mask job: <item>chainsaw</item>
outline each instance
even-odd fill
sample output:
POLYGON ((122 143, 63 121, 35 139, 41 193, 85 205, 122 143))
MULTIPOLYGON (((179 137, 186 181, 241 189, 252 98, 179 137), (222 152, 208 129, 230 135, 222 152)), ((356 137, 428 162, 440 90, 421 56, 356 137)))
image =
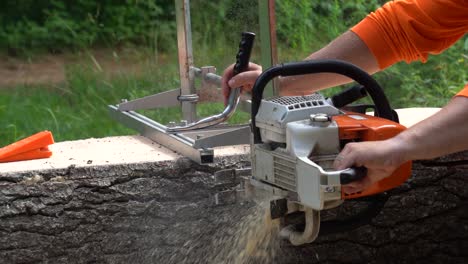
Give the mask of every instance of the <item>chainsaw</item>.
MULTIPOLYGON (((383 140, 393 137, 405 129, 398 121, 398 116, 391 107, 380 85, 367 73, 353 64, 336 60, 316 60, 281 64, 265 70, 257 79, 252 89, 251 108, 251 127, 252 135, 251 142, 252 176, 247 179, 246 190, 267 191, 271 200, 270 205, 270 214, 272 219, 280 218, 282 225, 280 235, 289 240, 294 246, 313 242, 319 234, 326 233, 331 230, 343 231, 369 222, 380 210, 384 200, 377 198, 379 194, 398 186, 408 179, 411 173, 411 162, 404 163, 390 176, 357 193, 345 194, 341 186, 366 177, 367 169, 363 167, 354 167, 338 171, 334 170, 332 164, 339 153, 347 143, 352 142, 383 140), (303 96, 288 96, 263 99, 263 92, 268 83, 276 77, 312 74, 318 73, 333 73, 347 76, 360 84, 327 99, 319 93, 303 96), (371 198, 374 204, 361 214, 340 223, 322 223, 327 232, 320 231, 321 222, 320 215, 321 211, 338 207, 347 199, 360 199, 364 197, 371 198), (301 226, 289 225, 285 219, 298 213, 303 214, 303 222, 301 226), (355 101, 369 94, 374 105, 349 105, 355 101), (374 116, 365 114, 370 107, 374 110, 374 116)), ((244 71, 247 67, 255 34, 243 32, 234 69, 234 74, 244 71)))
POLYGON ((320 228, 320 211, 340 206, 345 200, 370 196, 384 192, 398 186, 408 179, 411 173, 411 162, 404 163, 390 176, 357 193, 347 194, 342 191, 342 185, 357 181, 366 176, 367 170, 363 167, 354 167, 339 171, 333 170, 332 163, 346 143, 389 139, 402 131, 406 128, 399 124, 396 112, 392 110, 385 95, 377 82, 363 70, 349 63, 336 60, 320 60, 289 63, 273 66, 262 73, 254 84, 252 92, 251 124, 253 141, 251 146, 252 164, 252 177, 250 181, 253 186, 267 190, 275 197, 270 204, 271 218, 282 218, 298 211, 304 212, 305 224, 301 231, 292 226, 283 226, 280 235, 288 239, 294 246, 312 242, 317 238, 320 228), (321 73, 323 72, 345 75, 360 84, 330 98, 326 98, 318 93, 305 96, 288 96, 263 99, 263 92, 268 82, 276 77, 321 73), (348 106, 352 102, 368 94, 373 99, 375 116, 364 114, 369 105, 348 106))

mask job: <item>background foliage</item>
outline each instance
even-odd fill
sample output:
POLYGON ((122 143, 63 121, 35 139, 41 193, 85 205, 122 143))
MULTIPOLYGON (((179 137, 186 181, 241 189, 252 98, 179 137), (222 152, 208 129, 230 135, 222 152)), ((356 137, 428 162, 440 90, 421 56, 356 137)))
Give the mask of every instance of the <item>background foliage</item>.
MULTIPOLYGON (((122 98, 132 99, 177 87, 179 82, 177 59, 176 30, 174 0, 3 0, 0 9, 0 56, 13 57, 28 61, 42 55, 62 53, 92 59, 78 65, 71 63, 65 69, 65 81, 59 84, 19 85, 12 87, 0 87, 0 146, 45 129, 52 130, 57 141, 93 137, 100 137, 133 133, 108 117, 107 104, 115 104, 122 98), (140 63, 143 70, 137 74, 123 73, 109 78, 92 55, 93 51, 102 48, 114 51, 113 64, 121 63, 122 49, 131 50, 133 55, 147 59, 140 63)), ((386 1, 382 0, 325 1, 295 0, 276 0, 278 46, 280 61, 300 60, 321 47, 355 24, 386 1)), ((411 64, 399 63, 376 75, 394 107, 427 106, 443 106, 468 80, 468 39, 466 36, 441 55, 433 56, 424 64, 417 62, 411 64)), ((194 59, 196 66, 213 65, 221 71, 234 60, 241 31, 258 32, 258 3, 254 0, 191 0, 194 59)), ((180 119, 180 111, 176 108, 153 110, 151 115, 162 123, 180 119)), ((218 113, 224 106, 220 103, 203 105, 198 108, 200 116, 218 113)), ((234 118, 234 122, 246 122, 248 117, 240 113, 234 118)), ((252 61, 258 60, 258 40, 252 61)))
POLYGON ((53 0, 3 0, 0 12, 0 21, 3 26, 0 30, 0 35, 2 48, 7 48, 13 54, 25 52, 30 49, 42 49, 52 52, 60 52, 66 49, 80 49, 96 45, 117 45, 127 42, 135 43, 141 45, 155 45, 164 49, 166 33, 172 36, 175 26, 173 19, 173 1, 167 0, 150 1, 114 0, 77 0, 73 1, 53 0))
MULTIPOLYGON (((0 12, 0 36, 2 48, 6 48, 13 54, 25 52, 31 49, 59 52, 69 49, 80 49, 97 45, 113 46, 128 43, 153 46, 162 51, 166 51, 172 46, 169 40, 175 40, 174 0, 77 0, 73 1, 53 0, 3 0, 0 12)), ((310 48, 309 44, 327 41, 330 34, 337 34, 347 27, 363 18, 369 11, 373 10, 385 1, 372 0, 368 1, 359 0, 353 1, 303 1, 285 0, 277 1, 278 35, 285 45, 292 48, 310 48), (330 26, 330 22, 333 26, 325 35, 321 28, 330 26)), ((192 15, 198 18, 193 20, 193 32, 204 32, 198 38, 201 44, 212 45, 212 40, 221 38, 230 39, 238 36, 238 32, 248 29, 257 29, 257 1, 243 0, 222 0, 218 1, 200 0, 191 0, 192 15)))

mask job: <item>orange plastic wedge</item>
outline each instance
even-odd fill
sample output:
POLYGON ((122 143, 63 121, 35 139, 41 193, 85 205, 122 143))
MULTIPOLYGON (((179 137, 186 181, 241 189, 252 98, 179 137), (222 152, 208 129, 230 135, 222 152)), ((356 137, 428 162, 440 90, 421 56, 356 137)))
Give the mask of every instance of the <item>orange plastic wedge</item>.
POLYGON ((38 133, 24 139, 18 141, 2 148, 0 148, 0 163, 7 162, 37 159, 46 158, 51 157, 52 153, 47 147, 55 142, 54 141, 51 131, 43 131, 38 133))

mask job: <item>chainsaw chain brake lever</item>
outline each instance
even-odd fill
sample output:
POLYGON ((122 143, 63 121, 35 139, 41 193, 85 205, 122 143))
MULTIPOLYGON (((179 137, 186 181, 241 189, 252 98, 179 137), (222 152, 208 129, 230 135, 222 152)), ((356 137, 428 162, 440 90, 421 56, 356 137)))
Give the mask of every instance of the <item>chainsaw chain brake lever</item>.
MULTIPOLYGON (((353 86, 338 93, 330 97, 329 100, 331 101, 332 105, 343 110, 347 111, 358 112, 356 113, 366 114, 369 109, 372 109, 372 111, 376 112, 376 108, 375 105, 368 104, 364 104, 350 105, 352 103, 367 96, 368 94, 364 86, 359 84, 353 86)), ((393 121, 399 123, 399 118, 397 112, 392 108, 393 117, 394 117, 393 121)))
MULTIPOLYGON (((204 118, 196 122, 183 126, 169 127, 165 130, 170 133, 175 133, 184 131, 188 131, 198 129, 209 127, 220 123, 225 121, 231 117, 235 110, 239 102, 240 95, 241 91, 241 87, 236 87, 238 88, 231 89, 228 99, 228 103, 222 113, 204 118)), ((234 76, 248 69, 249 62, 254 41, 255 34, 250 32, 242 32, 242 38, 239 44, 239 49, 236 58, 236 63, 233 70, 234 76)))
POLYGON ((367 96, 367 93, 365 87, 361 85, 355 85, 336 94, 330 97, 330 99, 333 105, 337 108, 341 108, 346 106, 353 102, 358 100, 367 96))
POLYGON ((340 172, 340 181, 341 185, 349 184, 349 183, 361 180, 362 179, 367 175, 367 168, 365 167, 351 167, 340 172))

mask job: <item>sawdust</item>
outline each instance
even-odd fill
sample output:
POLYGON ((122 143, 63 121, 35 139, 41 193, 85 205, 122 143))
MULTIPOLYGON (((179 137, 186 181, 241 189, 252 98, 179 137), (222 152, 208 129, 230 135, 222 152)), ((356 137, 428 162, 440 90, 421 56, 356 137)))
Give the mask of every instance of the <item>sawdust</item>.
POLYGON ((44 181, 43 177, 41 175, 37 175, 37 174, 30 177, 26 177, 20 182, 27 185, 33 185, 38 183, 44 181))
POLYGON ((223 248, 215 259, 215 263, 220 263, 220 262, 237 264, 246 263, 272 263, 279 248, 279 219, 271 220, 269 210, 264 208, 263 206, 259 206, 251 210, 255 211, 242 220, 237 228, 236 232, 233 237, 227 239, 225 245, 233 244, 233 247, 228 246, 223 248))
POLYGON ((190 241, 185 245, 191 245, 186 253, 186 257, 182 263, 217 263, 235 264, 258 263, 273 263, 275 259, 280 253, 280 239, 278 235, 280 227, 279 219, 271 220, 269 211, 266 207, 266 203, 261 203, 249 209, 249 213, 239 220, 235 220, 233 215, 233 221, 238 221, 219 237, 215 236, 210 246, 210 252, 206 255, 194 257, 191 251, 200 246, 194 241, 190 241))

